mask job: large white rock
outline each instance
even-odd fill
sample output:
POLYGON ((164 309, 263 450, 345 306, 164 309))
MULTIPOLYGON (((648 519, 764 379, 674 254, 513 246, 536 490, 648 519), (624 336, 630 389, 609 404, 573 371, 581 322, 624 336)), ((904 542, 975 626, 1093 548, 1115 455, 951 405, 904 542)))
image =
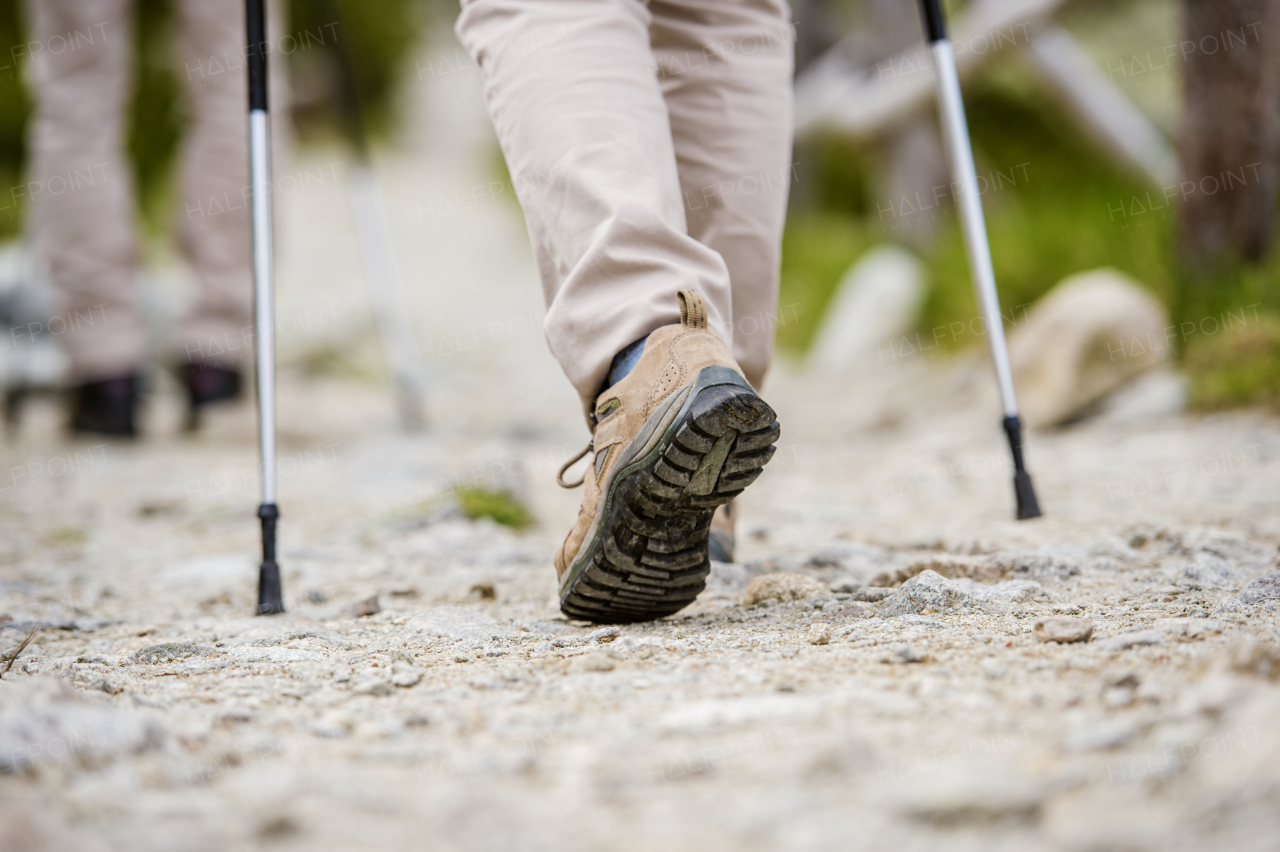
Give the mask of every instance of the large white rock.
POLYGON ((1023 420, 1033 427, 1055 426, 1075 418, 1119 388, 1152 369, 1168 362, 1172 350, 1164 332, 1169 323, 1164 310, 1158 301, 1127 276, 1115 270, 1103 268, 1067 277, 1033 305, 1026 320, 1010 334, 1009 350, 1023 420))
POLYGON ((1100 421, 1125 423, 1162 418, 1179 414, 1185 410, 1187 401, 1187 380, 1169 364, 1152 369, 1110 394, 1100 405, 1097 417, 1100 421))
POLYGON ((808 360, 810 368, 827 375, 874 369, 884 360, 880 350, 893 351, 891 343, 914 327, 925 288, 926 272, 923 263, 913 254, 899 246, 886 244, 869 249, 850 268, 841 280, 816 336, 808 360))

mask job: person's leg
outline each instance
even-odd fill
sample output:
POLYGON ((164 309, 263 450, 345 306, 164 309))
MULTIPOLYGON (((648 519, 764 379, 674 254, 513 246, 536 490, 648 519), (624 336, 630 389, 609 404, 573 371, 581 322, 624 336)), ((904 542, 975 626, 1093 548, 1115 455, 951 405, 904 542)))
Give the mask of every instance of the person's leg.
POLYGON ((123 150, 123 121, 130 83, 131 0, 31 0, 27 7, 31 29, 30 66, 35 86, 35 108, 30 132, 32 181, 14 193, 28 192, 35 219, 37 243, 48 262, 56 297, 56 319, 63 330, 49 326, 59 335, 69 355, 75 380, 82 383, 122 379, 143 365, 147 346, 145 327, 137 302, 135 217, 131 177, 123 150))
POLYGON ((781 237, 791 176, 793 37, 786 0, 653 0, 651 35, 658 74, 668 109, 690 235, 717 252, 727 265, 732 288, 734 356, 753 385, 759 389, 771 360, 778 295, 781 237))
MULTIPOLYGON (((191 123, 184 141, 181 163, 182 200, 176 214, 176 232, 180 251, 193 269, 198 285, 197 293, 175 334, 178 361, 231 371, 241 370, 252 354, 252 283, 248 148, 247 89, 244 55, 245 46, 244 3, 240 0, 182 0, 177 5, 180 44, 179 65, 191 105, 191 123)), ((269 106, 272 117, 273 154, 285 149, 288 105, 284 57, 277 49, 268 54, 271 79, 269 106)), ((269 32, 278 45, 278 4, 270 3, 269 32)))
POLYGON ((484 71, 486 101, 526 219, 548 305, 545 330, 553 353, 590 411, 616 353, 653 330, 679 321, 675 293, 682 288, 700 291, 707 304, 710 328, 728 342, 732 338, 729 276, 721 255, 688 235, 666 103, 653 70, 649 30, 652 19, 644 3, 632 0, 464 0, 457 34, 484 71))
POLYGON ((733 308, 727 268, 720 254, 688 234, 670 122, 650 47, 651 14, 641 0, 472 0, 464 4, 457 31, 485 73, 486 97, 527 220, 549 305, 547 335, 553 351, 583 399, 593 431, 581 484, 585 492, 578 518, 555 557, 562 613, 599 623, 646 620, 677 612, 701 592, 709 571, 708 540, 712 512, 753 482, 771 456, 779 433, 776 416, 745 380, 730 350, 733 308))
MULTIPOLYGON (((793 36, 785 0, 697 0, 653 0, 651 36, 658 73, 669 110, 690 235, 722 255, 729 271, 733 296, 733 353, 747 379, 758 389, 762 384, 772 355, 778 292, 781 236, 791 175, 793 36)), ((720 561, 734 561, 736 512, 731 501, 717 508, 710 529, 710 558, 720 561)))

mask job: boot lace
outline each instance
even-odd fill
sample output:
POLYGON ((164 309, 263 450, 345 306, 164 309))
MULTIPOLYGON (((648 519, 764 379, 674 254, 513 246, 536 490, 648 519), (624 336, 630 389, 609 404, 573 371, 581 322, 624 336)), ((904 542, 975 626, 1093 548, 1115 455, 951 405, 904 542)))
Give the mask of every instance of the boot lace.
POLYGON ((557 483, 562 487, 568 489, 576 488, 583 485, 586 475, 586 469, 584 469, 582 476, 575 482, 566 482, 564 478, 565 473, 576 463, 591 453, 594 449, 594 442, 592 439, 585 448, 565 463, 560 469, 556 478, 557 483))

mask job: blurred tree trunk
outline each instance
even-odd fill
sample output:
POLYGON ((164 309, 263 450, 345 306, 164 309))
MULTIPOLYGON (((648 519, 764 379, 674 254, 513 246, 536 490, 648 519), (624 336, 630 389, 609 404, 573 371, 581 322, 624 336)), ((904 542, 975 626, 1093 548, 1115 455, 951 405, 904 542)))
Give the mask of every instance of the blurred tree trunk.
MULTIPOLYGON (((792 18, 796 34, 795 53, 795 72, 797 76, 841 39, 841 27, 830 0, 791 0, 792 18)), ((794 143, 792 160, 795 168, 796 182, 791 188, 788 201, 789 210, 796 211, 810 209, 815 206, 818 193, 818 144, 810 139, 797 139, 794 143)))
POLYGON ((1234 259, 1258 259, 1268 252, 1273 242, 1277 183, 1277 144, 1280 139, 1280 82, 1277 56, 1280 49, 1280 4, 1273 0, 1182 0, 1183 40, 1179 46, 1184 58, 1183 91, 1184 99, 1179 145, 1182 177, 1180 226, 1182 258, 1195 269, 1234 259))
MULTIPOLYGON (((890 238, 897 239, 918 250, 926 250, 932 245, 942 225, 941 207, 950 207, 951 180, 936 119, 936 107, 932 105, 902 125, 893 128, 878 141, 882 167, 877 170, 878 181, 873 202, 879 223, 887 229, 890 238)), ((867 0, 865 5, 875 26, 876 52, 871 56, 878 75, 885 74, 885 60, 889 61, 889 73, 893 75, 892 58, 913 46, 925 44, 918 3, 899 0, 867 0)))

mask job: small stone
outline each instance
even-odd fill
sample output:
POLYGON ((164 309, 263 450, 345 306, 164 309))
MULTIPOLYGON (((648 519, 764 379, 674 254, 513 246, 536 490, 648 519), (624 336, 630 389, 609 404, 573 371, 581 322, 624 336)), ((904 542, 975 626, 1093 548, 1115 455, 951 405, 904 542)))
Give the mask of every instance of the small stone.
POLYGON ((891 661, 906 664, 923 662, 926 658, 925 654, 908 645, 902 645, 895 649, 892 656, 891 661))
POLYGON ((885 587, 880 587, 873 586, 857 589, 853 594, 854 599, 859 601, 875 603, 883 600, 893 594, 893 589, 885 587))
POLYGON ((392 684, 397 687, 407 688, 415 686, 422 680, 423 672, 405 661, 397 660, 392 667, 392 684))
POLYGON ((379 613, 381 610, 377 594, 368 597, 352 605, 349 611, 353 617, 368 617, 379 613))
POLYGON ((306 598, 310 603, 321 604, 327 602, 327 597, 325 593, 322 589, 314 588, 307 591, 306 598))
POLYGON ((1227 652, 1227 660, 1229 668, 1234 671, 1272 680, 1280 679, 1280 647, 1275 644, 1250 638, 1236 645, 1227 652))
POLYGON ((279 816, 263 824, 258 831, 259 837, 266 840, 277 840, 291 837, 299 834, 301 830, 295 821, 287 816, 279 816))
POLYGON ((1045 792, 1027 779, 1000 772, 981 772, 960 767, 956 769, 945 769, 936 776, 919 781, 911 786, 905 810, 910 817, 944 828, 985 827, 995 824, 1024 824, 1036 822, 1040 818, 1045 792))
POLYGON ((873 588, 882 588, 895 587, 926 571, 932 571, 950 579, 968 578, 979 580, 987 580, 998 579, 1001 575, 988 569, 983 562, 969 556, 949 554, 936 554, 901 567, 882 571, 872 578, 869 585, 873 588))
POLYGON ((94 684, 94 688, 110 695, 115 695, 122 692, 123 688, 113 681, 103 678, 94 684))
POLYGON ((1148 630, 1121 634, 1095 643, 1105 651, 1117 651, 1126 650, 1132 647, 1161 644, 1165 641, 1163 632, 1154 630, 1148 630))
POLYGON ((918 613, 928 609, 937 613, 969 608, 977 605, 978 601, 971 589, 964 585, 950 580, 931 570, 925 570, 905 582, 900 588, 885 599, 882 614, 891 616, 918 613))
POLYGON ((462 653, 458 653, 453 656, 452 660, 456 663, 465 663, 470 661, 470 657, 467 655, 462 653))
POLYGON ((970 579, 948 579, 931 570, 926 570, 907 581, 883 602, 881 616, 897 616, 920 613, 930 609, 934 614, 958 611, 999 609, 1008 604, 1024 603, 1044 596, 1044 590, 1038 582, 1026 580, 1014 580, 983 586, 970 579))
MULTIPOLYGON (((157 720, 131 702, 110 702, 74 688, 66 681, 49 677, 18 678, 6 676, 0 689, 0 776, 6 779, 6 791, 0 798, 0 803, 7 804, 12 801, 14 774, 45 767, 57 772, 55 761, 71 761, 65 766, 101 769, 118 759, 153 749, 168 749, 168 736, 157 720)), ((5 842, 4 817, 0 816, 0 848, 14 848, 5 842)), ((64 845, 41 846, 37 849, 68 848, 64 845)))
POLYGON ((785 602, 805 599, 826 593, 826 588, 816 580, 803 574, 787 572, 778 572, 757 576, 751 580, 744 595, 743 606, 753 606, 771 601, 785 602))
POLYGON ((1243 588, 1239 593, 1224 600, 1217 608, 1219 612, 1231 612, 1241 610, 1264 602, 1280 600, 1280 572, 1254 579, 1243 588))
POLYGON ((575 666, 578 670, 586 672, 608 672, 614 669, 615 663, 605 652, 594 651, 578 656, 575 666))
POLYGON ((1111 709, 1117 709, 1128 706, 1133 703, 1136 694, 1136 690, 1132 688, 1121 686, 1112 686, 1103 690, 1102 697, 1102 701, 1103 705, 1111 709))
POLYGON ((810 626, 807 637, 807 641, 813 645, 826 645, 830 643, 832 636, 832 631, 830 625, 826 623, 815 623, 810 626))
POLYGON ((614 626, 610 626, 592 632, 581 638, 584 643, 610 643, 616 640, 621 634, 620 628, 614 626))
POLYGON ((206 657, 213 656, 216 652, 210 649, 187 643, 162 643, 144 648, 134 654, 132 658, 133 662, 143 664, 153 665, 180 661, 189 657, 196 656, 206 657))
POLYGON ((215 718, 215 723, 224 727, 230 727, 251 722, 254 720, 255 716, 251 710, 245 707, 232 707, 220 713, 215 718))
POLYGON ((1140 684, 1140 679, 1135 671, 1124 671, 1117 674, 1113 674, 1105 679, 1105 684, 1109 687, 1129 688, 1136 689, 1140 684))
POLYGON ((487 602, 492 601, 496 599, 496 591, 493 585, 487 582, 473 584, 468 591, 468 597, 473 600, 487 602))
POLYGON ((394 688, 391 682, 375 677, 367 676, 357 681, 353 686, 352 691, 357 694, 375 696, 384 696, 392 694, 394 688))
POLYGON ((310 731, 320 737, 332 739, 339 739, 347 737, 351 732, 354 726, 351 717, 340 711, 330 711, 324 715, 311 726, 310 731))
POLYGON ((1088 641, 1093 631, 1093 624, 1091 620, 1067 617, 1052 617, 1039 620, 1034 626, 1033 631, 1035 637, 1041 642, 1066 644, 1088 641))
POLYGON ((1139 732, 1131 719, 1118 719, 1094 725, 1078 728, 1070 732, 1063 740, 1062 747, 1066 752, 1079 752, 1112 750, 1126 745, 1135 739, 1139 732))

